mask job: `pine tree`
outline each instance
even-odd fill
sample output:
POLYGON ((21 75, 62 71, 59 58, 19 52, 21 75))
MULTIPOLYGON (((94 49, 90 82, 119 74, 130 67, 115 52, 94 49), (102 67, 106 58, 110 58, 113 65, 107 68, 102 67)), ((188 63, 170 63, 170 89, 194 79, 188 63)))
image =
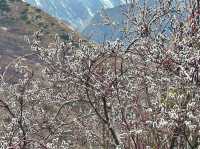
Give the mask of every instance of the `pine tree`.
POLYGON ((9 11, 9 7, 7 1, 8 0, 0 0, 0 13, 2 16, 5 12, 9 11))

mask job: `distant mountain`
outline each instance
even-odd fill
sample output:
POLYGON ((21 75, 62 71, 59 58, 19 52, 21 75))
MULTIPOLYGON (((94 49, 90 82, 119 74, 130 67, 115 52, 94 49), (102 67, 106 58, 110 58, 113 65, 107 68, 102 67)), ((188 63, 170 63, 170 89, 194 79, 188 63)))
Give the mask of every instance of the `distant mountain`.
MULTIPOLYGON (((138 29, 133 26, 127 25, 127 19, 123 13, 124 11, 122 10, 132 9, 131 12, 132 13, 137 17, 135 18, 139 18, 141 13, 141 9, 139 8, 143 8, 144 4, 144 0, 139 0, 138 2, 138 6, 141 6, 133 9, 131 4, 128 4, 122 5, 112 8, 105 9, 100 12, 97 13, 91 20, 81 33, 84 36, 89 40, 91 40, 99 43, 103 42, 107 40, 116 40, 117 38, 122 39, 124 39, 124 35, 123 33, 129 31, 127 30, 131 29, 132 36, 140 36, 136 30, 138 29)), ((171 18, 167 15, 163 15, 162 18, 162 23, 156 22, 150 25, 151 33, 154 33, 156 36, 156 33, 161 32, 162 32, 163 35, 167 37, 170 36, 170 35, 172 28, 170 21, 171 18)), ((149 10, 153 10, 157 7, 158 7, 158 0, 147 0, 146 6, 147 5, 149 10)), ((175 11, 176 7, 171 7, 171 15, 177 15, 180 20, 186 18, 186 13, 179 14, 175 11)), ((152 11, 151 11, 151 15, 153 16, 145 18, 146 23, 147 22, 151 22, 151 19, 154 18, 153 15, 152 11)), ((173 1, 170 5, 176 5, 173 1)), ((179 1, 182 1, 182 3, 180 4, 184 4, 182 0, 179 1)))
POLYGON ((70 23, 75 29, 82 30, 96 13, 103 8, 113 8, 115 7, 126 3, 126 0, 24 0, 31 4, 40 8, 51 15, 66 21, 70 23))
POLYGON ((82 32, 82 35, 91 40, 99 43, 104 41, 108 39, 110 40, 122 37, 122 30, 121 30, 123 26, 125 18, 125 16, 123 15, 121 10, 125 8, 123 7, 126 7, 126 5, 122 5, 124 6, 119 6, 114 8, 106 9, 101 12, 97 13, 92 19, 88 25, 86 26, 82 32))

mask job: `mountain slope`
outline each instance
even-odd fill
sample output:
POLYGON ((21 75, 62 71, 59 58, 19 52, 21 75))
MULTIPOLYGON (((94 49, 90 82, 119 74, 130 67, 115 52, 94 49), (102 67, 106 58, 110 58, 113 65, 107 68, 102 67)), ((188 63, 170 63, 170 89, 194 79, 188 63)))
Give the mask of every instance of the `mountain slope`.
MULTIPOLYGON (((68 38, 68 33, 72 33, 73 32, 70 27, 66 24, 59 21, 45 13, 41 11, 41 10, 31 6, 28 4, 19 0, 9 0, 5 6, 8 6, 9 9, 5 9, 1 7, 0 8, 0 73, 4 70, 5 66, 7 66, 11 61, 19 56, 23 56, 25 54, 29 54, 30 52, 30 46, 25 40, 26 36, 30 37, 30 41, 32 37, 32 36, 36 31, 41 30, 44 35, 42 38, 42 44, 48 43, 55 39, 55 34, 58 34, 63 40, 67 40, 68 38)), ((35 65, 38 61, 34 58, 32 57, 28 57, 27 62, 27 63, 35 65)), ((0 2, 4 1, 5 2, 8 0, 1 0, 0 2)), ((74 34, 78 36, 79 38, 79 34, 74 34)))
POLYGON ((126 0, 58 0, 25 0, 29 3, 33 5, 38 7, 47 12, 53 16, 55 16, 70 23, 71 23, 72 26, 79 30, 82 30, 92 17, 102 8, 112 8, 126 3, 126 0))
POLYGON ((117 38, 122 39, 124 39, 125 34, 123 33, 128 33, 126 32, 130 31, 132 36, 136 36, 139 35, 140 37, 140 32, 139 27, 140 29, 144 26, 141 25, 145 22, 147 22, 145 23, 151 22, 148 27, 151 31, 151 35, 155 35, 159 32, 162 32, 162 35, 167 37, 171 35, 170 34, 172 27, 170 22, 171 18, 168 14, 172 15, 173 16, 178 16, 179 20, 186 18, 187 14, 186 13, 178 14, 176 10, 176 5, 175 3, 171 3, 171 7, 169 12, 167 13, 166 14, 164 10, 160 11, 162 15, 157 14, 156 10, 158 9, 160 4, 159 4, 157 0, 147 0, 146 3, 149 12, 144 21, 141 19, 143 10, 141 8, 145 7, 144 6, 144 0, 140 0, 133 8, 133 4, 121 5, 116 7, 103 10, 95 15, 81 33, 84 36, 88 39, 98 42, 102 42, 106 40, 116 40, 117 38), (132 20, 128 20, 125 14, 124 15, 124 10, 128 10, 131 12, 129 12, 137 23, 136 24, 138 25, 133 25, 135 24, 130 22, 132 22, 132 20), (158 21, 162 20, 162 22, 161 23, 158 21), (159 16, 159 17, 155 17, 155 16, 159 16))
POLYGON ((55 18, 51 17, 39 9, 32 7, 28 4, 21 1, 8 0, 10 1, 8 3, 9 9, 7 12, 0 16, 0 54, 6 54, 12 56, 17 55, 21 55, 29 49, 29 48, 24 40, 24 36, 26 35, 31 36, 35 32, 39 30, 42 30, 44 34, 44 42, 46 42, 54 38, 55 34, 58 33, 61 37, 65 37, 64 35, 68 32, 72 32, 72 30, 65 24, 56 20, 55 18))
POLYGON ((102 42, 106 40, 110 40, 114 39, 119 38, 122 36, 122 32, 119 31, 122 29, 124 20, 125 20, 125 16, 123 15, 121 10, 126 6, 124 4, 123 6, 119 6, 114 8, 106 9, 103 11, 98 13, 94 16, 90 22, 84 29, 82 32, 82 35, 89 39, 93 41, 100 42, 102 42))

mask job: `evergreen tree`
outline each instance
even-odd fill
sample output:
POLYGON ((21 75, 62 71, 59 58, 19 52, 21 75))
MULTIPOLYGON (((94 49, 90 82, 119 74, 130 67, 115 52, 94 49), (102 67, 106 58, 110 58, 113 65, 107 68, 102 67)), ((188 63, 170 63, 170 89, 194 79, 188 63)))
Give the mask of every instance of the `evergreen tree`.
POLYGON ((2 16, 5 12, 9 11, 9 7, 7 1, 8 0, 0 0, 0 13, 2 16))

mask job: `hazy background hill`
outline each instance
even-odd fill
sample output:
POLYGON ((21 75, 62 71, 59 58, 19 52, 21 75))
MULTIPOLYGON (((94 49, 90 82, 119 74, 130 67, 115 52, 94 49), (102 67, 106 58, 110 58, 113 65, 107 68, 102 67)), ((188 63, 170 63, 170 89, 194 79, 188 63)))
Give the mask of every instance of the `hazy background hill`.
POLYGON ((83 29, 96 14, 97 12, 103 8, 113 8, 115 7, 126 3, 126 0, 25 0, 29 3, 40 8, 51 15, 66 21, 70 23, 74 28, 80 30, 78 31, 82 31, 83 29))
POLYGON ((102 42, 108 39, 110 40, 118 38, 122 38, 123 35, 122 30, 125 23, 124 20, 125 20, 125 16, 123 15, 121 10, 124 9, 125 5, 121 6, 103 10, 95 15, 90 22, 84 29, 81 34, 90 40, 98 42, 102 42))
MULTIPOLYGON (((68 22, 73 28, 79 32, 88 39, 93 41, 100 42, 108 39, 111 40, 118 38, 122 38, 122 32, 125 22, 124 23, 125 18, 122 14, 121 7, 126 7, 132 1, 126 0, 58 0, 24 0, 34 6, 40 8, 49 14, 61 20, 68 22), (111 21, 109 25, 105 23, 107 18, 104 18, 106 15, 111 21), (105 16, 102 16, 102 11, 105 16)), ((141 8, 143 7, 145 3, 152 8, 157 6, 159 3, 155 0, 150 0, 146 1, 142 0, 139 0, 138 3, 141 8)), ((140 10, 134 10, 133 13, 138 13, 136 12, 140 10)))

